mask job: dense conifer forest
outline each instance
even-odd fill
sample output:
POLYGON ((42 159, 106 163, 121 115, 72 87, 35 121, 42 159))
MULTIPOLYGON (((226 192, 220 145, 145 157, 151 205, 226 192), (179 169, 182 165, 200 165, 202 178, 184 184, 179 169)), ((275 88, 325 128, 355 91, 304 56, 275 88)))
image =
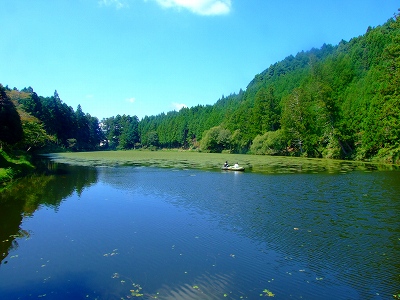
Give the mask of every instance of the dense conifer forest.
POLYGON ((337 46, 323 44, 320 48, 300 52, 272 65, 254 77, 245 90, 222 97, 213 105, 201 105, 152 116, 147 116, 140 120, 134 115, 118 115, 101 120, 84 112, 79 104, 75 110, 62 101, 56 90, 52 97, 38 96, 31 87, 19 89, 0 86, 0 146, 5 149, 21 149, 25 151, 60 149, 75 151, 145 148, 155 149, 164 148, 195 149, 206 152, 250 153, 264 155, 284 155, 361 160, 375 159, 392 163, 400 163, 400 16, 396 15, 381 26, 367 29, 365 34, 347 41, 342 40, 337 46))

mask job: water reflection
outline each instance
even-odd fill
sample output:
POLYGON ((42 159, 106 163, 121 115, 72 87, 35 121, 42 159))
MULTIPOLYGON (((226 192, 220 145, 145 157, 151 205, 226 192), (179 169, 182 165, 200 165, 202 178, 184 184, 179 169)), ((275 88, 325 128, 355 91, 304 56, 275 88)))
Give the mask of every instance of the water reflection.
MULTIPOLYGON (((41 205, 57 210, 62 201, 75 192, 80 195, 85 188, 89 187, 97 182, 97 172, 95 168, 87 168, 57 164, 47 160, 42 160, 40 163, 41 174, 34 175, 20 179, 0 193, 0 265, 4 258, 8 256, 9 251, 18 247, 18 238, 30 238, 30 232, 25 230, 20 227, 22 221, 24 217, 30 217, 41 205)), ((2 263, 7 263, 7 260, 2 263)))

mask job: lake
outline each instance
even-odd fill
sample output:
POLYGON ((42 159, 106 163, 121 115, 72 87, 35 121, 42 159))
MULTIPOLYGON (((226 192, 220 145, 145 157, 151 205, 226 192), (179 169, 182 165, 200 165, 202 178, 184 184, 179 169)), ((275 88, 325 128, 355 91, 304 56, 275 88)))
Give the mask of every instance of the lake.
POLYGON ((0 200, 0 299, 256 299, 273 297, 277 299, 393 299, 400 291, 400 173, 396 171, 309 172, 266 174, 261 173, 131 166, 101 167, 81 167, 51 162, 49 166, 52 174, 22 179, 13 190, 2 193, 0 200))

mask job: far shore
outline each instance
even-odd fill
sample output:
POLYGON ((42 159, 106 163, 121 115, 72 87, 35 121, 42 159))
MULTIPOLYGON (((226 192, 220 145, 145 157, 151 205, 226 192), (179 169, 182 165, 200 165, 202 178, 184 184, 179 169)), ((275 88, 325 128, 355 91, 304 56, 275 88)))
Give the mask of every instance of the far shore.
POLYGON ((243 154, 205 153, 192 151, 172 150, 161 150, 157 151, 141 150, 130 150, 124 151, 119 151, 72 152, 64 153, 55 153, 44 155, 57 162, 85 166, 152 166, 168 168, 191 169, 220 170, 226 160, 231 165, 237 163, 248 171, 260 173, 293 173, 346 172, 356 170, 368 171, 377 170, 399 170, 398 166, 365 162, 349 161, 326 159, 306 158, 279 156, 267 156, 243 154))

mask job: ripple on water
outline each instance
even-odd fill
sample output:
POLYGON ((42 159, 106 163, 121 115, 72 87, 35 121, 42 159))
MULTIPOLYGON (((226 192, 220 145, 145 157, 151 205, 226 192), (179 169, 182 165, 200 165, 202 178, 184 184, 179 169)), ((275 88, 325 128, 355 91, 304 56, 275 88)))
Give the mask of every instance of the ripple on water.
POLYGON ((10 254, 17 257, 0 269, 0 295, 20 295, 25 290, 34 295, 50 294, 55 291, 62 293, 59 283, 71 280, 67 288, 80 289, 88 295, 109 298, 134 297, 132 289, 137 288, 144 298, 175 299, 256 299, 274 294, 276 299, 387 299, 397 292, 400 255, 398 226, 400 185, 398 174, 382 172, 313 173, 277 174, 238 173, 134 167, 117 167, 113 168, 98 168, 98 183, 73 193, 53 211, 44 209, 39 210, 20 227, 32 233, 29 241, 20 241, 19 248, 10 254), (36 254, 50 263, 41 269, 37 263, 36 254), (39 282, 35 290, 32 284, 35 280, 39 282), (11 279, 20 278, 17 286, 11 279), (40 254, 33 253, 32 249, 39 249, 40 254), (49 279, 42 283, 44 273, 49 279))

